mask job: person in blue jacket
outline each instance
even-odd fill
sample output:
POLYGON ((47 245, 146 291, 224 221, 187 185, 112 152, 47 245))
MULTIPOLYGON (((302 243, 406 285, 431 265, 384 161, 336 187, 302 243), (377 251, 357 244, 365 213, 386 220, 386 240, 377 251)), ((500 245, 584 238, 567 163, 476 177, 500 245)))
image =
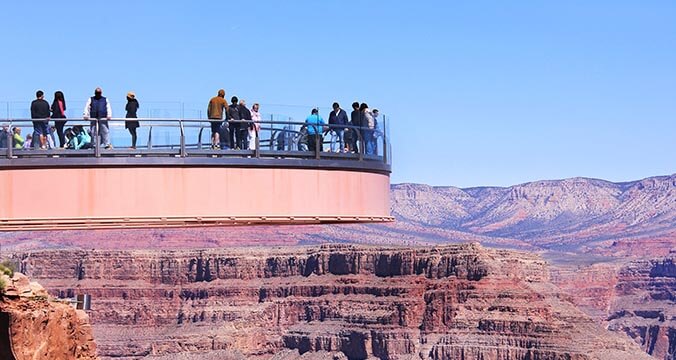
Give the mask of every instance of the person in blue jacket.
POLYGON ((325 130, 325 122, 318 113, 318 109, 314 108, 311 112, 311 115, 307 117, 305 121, 307 129, 308 139, 308 149, 311 151, 317 151, 317 144, 319 147, 319 151, 323 151, 323 139, 322 135, 325 130))

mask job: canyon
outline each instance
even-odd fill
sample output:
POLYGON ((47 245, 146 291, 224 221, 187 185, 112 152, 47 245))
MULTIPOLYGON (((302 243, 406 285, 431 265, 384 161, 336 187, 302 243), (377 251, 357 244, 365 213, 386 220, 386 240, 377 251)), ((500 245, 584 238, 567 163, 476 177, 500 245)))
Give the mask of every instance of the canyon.
POLYGON ((306 247, 244 248, 164 251, 126 250, 41 250, 15 253, 12 258, 22 271, 45 286, 53 296, 68 297, 81 293, 92 294, 91 320, 101 359, 173 358, 294 359, 312 356, 352 359, 639 359, 650 359, 629 337, 607 330, 574 306, 569 296, 551 284, 547 264, 540 256, 507 250, 491 249, 473 243, 432 247, 412 247, 348 245, 327 245, 306 247))
POLYGON ((571 294, 571 300, 582 310, 609 330, 626 334, 642 347, 646 352, 658 359, 671 360, 676 358, 676 269, 675 255, 661 258, 625 260, 595 264, 581 267, 577 265, 553 267, 550 272, 552 282, 565 292, 571 294))

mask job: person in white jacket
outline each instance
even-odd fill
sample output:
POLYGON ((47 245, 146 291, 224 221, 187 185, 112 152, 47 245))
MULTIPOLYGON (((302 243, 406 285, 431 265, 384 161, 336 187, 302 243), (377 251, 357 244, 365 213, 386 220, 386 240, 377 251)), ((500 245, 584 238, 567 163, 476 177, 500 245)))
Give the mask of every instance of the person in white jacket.
POLYGON ((256 138, 257 134, 260 130, 260 124, 261 116, 259 110, 260 105, 258 103, 254 103, 251 110, 251 119, 253 122, 253 127, 249 128, 248 137, 249 150, 256 150, 256 138))
POLYGON ((112 145, 110 141, 110 136, 108 122, 112 117, 112 110, 110 104, 105 97, 102 96, 102 89, 98 87, 94 91, 94 96, 89 98, 86 103, 83 114, 84 120, 92 119, 90 123, 90 132, 94 138, 97 134, 96 130, 97 122, 99 126, 98 133, 101 138, 101 144, 107 149, 112 149, 112 145))

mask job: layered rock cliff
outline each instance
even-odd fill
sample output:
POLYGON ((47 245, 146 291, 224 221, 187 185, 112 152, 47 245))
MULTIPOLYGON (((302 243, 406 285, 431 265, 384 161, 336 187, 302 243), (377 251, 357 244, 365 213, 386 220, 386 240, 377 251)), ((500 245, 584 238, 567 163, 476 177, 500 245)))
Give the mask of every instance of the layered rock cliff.
POLYGON ((633 339, 648 353, 661 360, 676 360, 676 264, 673 256, 659 258, 638 260, 619 260, 585 266, 556 266, 551 269, 552 281, 562 289, 571 295, 571 300, 581 309, 612 331, 626 334, 633 339))
POLYGON ((672 360, 676 359, 676 265, 674 257, 649 260, 633 261, 621 269, 618 274, 618 281, 614 288, 614 297, 609 307, 608 326, 611 330, 623 331, 638 342, 646 352, 659 359, 672 360))
POLYGON ((96 345, 93 340, 92 331, 87 314, 80 310, 75 310, 72 306, 54 301, 40 285, 34 282, 29 282, 27 277, 16 272, 13 277, 0 276, 0 280, 5 284, 4 290, 0 291, 0 359, 14 360, 97 359, 96 350, 96 345))
POLYGON ((55 295, 70 296, 76 293, 90 293, 93 298, 91 317, 101 356, 107 358, 208 358, 291 359, 297 358, 396 359, 649 359, 627 336, 610 333, 574 307, 549 281, 546 263, 539 256, 500 250, 490 250, 471 244, 427 248, 373 247, 340 245, 299 248, 256 248, 167 251, 43 251, 15 253, 22 270, 39 280, 55 295))

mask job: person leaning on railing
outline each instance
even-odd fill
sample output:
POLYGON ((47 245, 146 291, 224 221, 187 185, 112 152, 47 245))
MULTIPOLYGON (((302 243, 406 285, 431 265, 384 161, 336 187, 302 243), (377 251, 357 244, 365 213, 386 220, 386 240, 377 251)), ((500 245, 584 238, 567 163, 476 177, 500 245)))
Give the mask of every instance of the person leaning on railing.
POLYGON ((322 133, 327 130, 324 121, 318 113, 318 109, 314 108, 311 112, 311 115, 307 117, 305 122, 307 126, 308 142, 308 149, 311 151, 317 151, 317 144, 319 147, 319 151, 323 151, 323 140, 322 133))
POLYGON ((98 133, 101 137, 101 144, 107 149, 111 149, 112 145, 110 142, 110 136, 108 122, 112 117, 112 110, 110 104, 105 97, 102 96, 102 89, 98 87, 94 91, 94 96, 88 99, 84 109, 83 116, 85 120, 92 118, 97 120, 90 121, 90 131, 93 137, 97 135, 97 121, 99 126, 98 133))

